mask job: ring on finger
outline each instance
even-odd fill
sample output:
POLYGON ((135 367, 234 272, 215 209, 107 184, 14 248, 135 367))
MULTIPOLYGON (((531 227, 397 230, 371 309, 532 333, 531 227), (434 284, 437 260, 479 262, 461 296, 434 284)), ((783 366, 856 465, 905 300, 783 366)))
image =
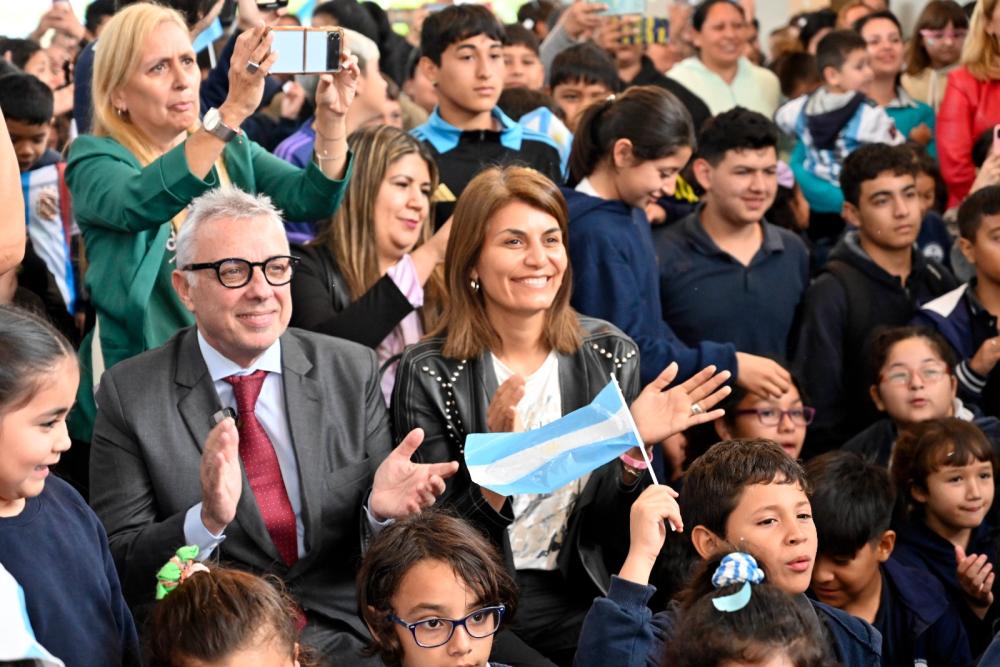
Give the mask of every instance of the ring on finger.
POLYGON ((248 61, 246 67, 247 72, 251 74, 255 74, 260 68, 260 64, 256 62, 252 61, 248 61))
POLYGON ((697 415, 702 414, 705 410, 696 402, 691 405, 691 411, 692 415, 697 415))

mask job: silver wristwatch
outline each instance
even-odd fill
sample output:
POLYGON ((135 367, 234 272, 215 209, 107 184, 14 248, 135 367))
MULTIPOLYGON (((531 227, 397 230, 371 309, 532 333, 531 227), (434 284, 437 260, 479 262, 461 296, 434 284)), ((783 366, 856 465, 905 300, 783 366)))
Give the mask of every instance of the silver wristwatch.
POLYGON ((208 132, 224 142, 229 142, 239 134, 239 130, 231 128, 224 123, 217 108, 210 108, 203 117, 202 124, 203 128, 208 132))

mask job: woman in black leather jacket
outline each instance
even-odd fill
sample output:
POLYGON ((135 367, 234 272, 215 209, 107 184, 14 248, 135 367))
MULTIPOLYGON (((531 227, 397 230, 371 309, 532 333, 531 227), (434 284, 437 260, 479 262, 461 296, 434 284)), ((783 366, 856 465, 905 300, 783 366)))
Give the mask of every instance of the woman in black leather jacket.
MULTIPOLYGON (((663 391, 677 372, 674 363, 640 394, 638 352, 634 343, 611 323, 578 316, 569 305, 571 274, 568 264, 566 203, 557 187, 541 174, 524 167, 486 169, 468 185, 457 205, 445 263, 445 280, 450 299, 440 326, 424 341, 406 349, 398 370, 392 405, 393 426, 400 434, 420 426, 426 437, 416 456, 424 461, 462 460, 466 434, 535 428, 590 403, 615 373, 647 447, 684 428, 721 415, 708 409, 729 392, 718 388, 729 376, 710 367, 671 391, 663 391)), ((582 620, 592 598, 605 590, 628 550, 629 506, 649 480, 637 450, 629 457, 613 461, 552 494, 504 497, 473 484, 463 463, 438 503, 453 509, 489 535, 502 550, 509 567, 516 569, 522 596, 514 628, 521 638, 562 665, 571 660, 582 620)))
MULTIPOLYGON (((348 137, 348 145, 358 158, 342 204, 312 245, 293 248, 293 254, 302 258, 291 283, 293 309, 290 325, 351 340, 376 349, 381 365, 402 352, 405 345, 417 341, 439 318, 443 291, 437 266, 443 261, 450 225, 433 234, 430 196, 437 185, 437 170, 433 160, 419 142, 403 131, 386 125, 359 129, 348 137)), ((394 367, 383 374, 382 384, 387 403, 392 389, 394 367)))

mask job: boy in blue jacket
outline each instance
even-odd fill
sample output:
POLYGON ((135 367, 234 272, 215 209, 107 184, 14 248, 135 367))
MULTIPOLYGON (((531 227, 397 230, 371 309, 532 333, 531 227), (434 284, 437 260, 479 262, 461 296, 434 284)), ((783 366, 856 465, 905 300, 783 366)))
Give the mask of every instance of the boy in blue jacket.
POLYGON ((686 475, 679 509, 675 492, 660 484, 647 488, 632 507, 630 519, 630 552, 618 576, 614 576, 606 597, 596 599, 585 620, 574 662, 575 666, 657 667, 662 664, 668 645, 672 642, 679 608, 674 602, 666 610, 653 614, 646 604, 656 589, 647 583, 655 561, 663 545, 668 527, 687 531, 692 546, 701 559, 732 548, 751 552, 766 572, 768 582, 792 596, 819 621, 828 658, 847 667, 880 667, 881 635, 868 623, 803 595, 810 583, 816 553, 817 535, 807 494, 808 486, 803 468, 772 441, 759 440, 729 440, 715 445, 693 462, 686 475))
POLYGON ((953 348, 961 360, 955 370, 961 400, 978 406, 986 415, 1000 416, 1000 373, 995 369, 1000 356, 1000 339, 998 335, 997 316, 1000 309, 1000 186, 989 186, 972 193, 960 206, 958 215, 960 251, 975 269, 975 276, 967 283, 925 304, 917 314, 913 322, 937 329, 953 348))
POLYGON ((882 664, 886 666, 923 664, 962 667, 972 660, 967 636, 958 613, 951 604, 942 585, 922 572, 906 566, 891 558, 897 536, 890 526, 895 499, 895 493, 887 470, 850 452, 835 451, 813 459, 806 465, 806 474, 813 488, 810 498, 818 537, 818 551, 810 588, 817 599, 870 623, 883 635, 882 664))

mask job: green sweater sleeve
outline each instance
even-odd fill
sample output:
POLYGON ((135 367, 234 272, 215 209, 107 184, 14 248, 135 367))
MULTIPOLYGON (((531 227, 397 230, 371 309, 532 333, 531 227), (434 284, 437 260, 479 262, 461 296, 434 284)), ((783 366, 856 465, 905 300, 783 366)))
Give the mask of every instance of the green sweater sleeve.
POLYGON ((301 169, 273 155, 255 143, 249 142, 250 156, 257 191, 269 195, 287 220, 316 220, 330 216, 339 205, 353 169, 353 154, 349 151, 344 177, 336 180, 327 178, 313 161, 301 169))
POLYGON ((204 181, 193 175, 188 168, 183 143, 145 167, 141 166, 135 156, 112 138, 82 135, 73 142, 69 151, 66 178, 73 200, 74 213, 81 228, 93 226, 121 232, 135 232, 153 229, 171 219, 197 196, 218 185, 218 180, 213 170, 204 181))

